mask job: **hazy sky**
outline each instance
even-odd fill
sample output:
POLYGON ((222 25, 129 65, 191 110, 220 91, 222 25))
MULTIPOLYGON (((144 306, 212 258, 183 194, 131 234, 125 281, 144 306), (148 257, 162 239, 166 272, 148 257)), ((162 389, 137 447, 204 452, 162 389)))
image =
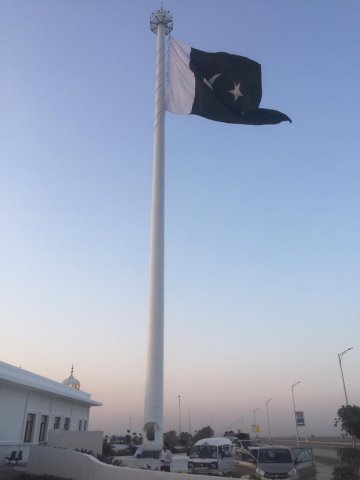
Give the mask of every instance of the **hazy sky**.
MULTIPOLYGON (((333 420, 344 399, 337 353, 355 347, 342 358, 349 402, 360 404, 359 366, 360 362, 359 282, 360 278, 360 154, 359 116, 360 106, 360 4, 358 0, 221 0, 168 0, 164 6, 174 15, 174 38, 205 51, 225 51, 250 57, 262 64, 263 95, 261 107, 281 110, 294 121, 274 126, 226 125, 197 117, 166 114, 166 135, 165 430, 179 428, 178 394, 181 398, 181 430, 195 430, 211 423, 219 434, 226 428, 251 429, 254 408, 263 434, 267 434, 265 401, 270 398, 270 419, 273 434, 295 434, 291 385, 301 380, 294 390, 297 410, 304 410, 306 423, 299 434, 334 434, 333 420)), ((128 427, 139 433, 143 423, 147 319, 156 36, 149 29, 149 17, 161 4, 147 0, 0 0, 0 193, 1 223, 0 246, 0 360, 60 381, 69 375, 72 363, 83 389, 105 405, 92 410, 91 428, 122 434, 128 427)))

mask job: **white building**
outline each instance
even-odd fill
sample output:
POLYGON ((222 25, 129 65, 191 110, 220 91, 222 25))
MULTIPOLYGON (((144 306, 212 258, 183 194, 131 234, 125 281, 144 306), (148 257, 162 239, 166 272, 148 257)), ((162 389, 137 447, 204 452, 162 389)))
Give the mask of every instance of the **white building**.
POLYGON ((23 452, 23 460, 27 459, 30 445, 48 443, 49 433, 53 443, 58 439, 62 446, 66 438, 71 439, 71 444, 76 444, 76 438, 81 439, 86 443, 88 433, 90 406, 102 406, 99 402, 92 400, 90 394, 80 390, 80 382, 73 377, 73 368, 69 377, 60 383, 5 363, 0 361, 0 463, 3 463, 12 451, 23 452))

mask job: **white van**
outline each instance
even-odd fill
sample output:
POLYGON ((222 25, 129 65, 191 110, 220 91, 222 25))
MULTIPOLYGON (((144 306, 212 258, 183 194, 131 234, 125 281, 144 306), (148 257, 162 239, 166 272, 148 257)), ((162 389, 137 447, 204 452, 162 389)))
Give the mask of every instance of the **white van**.
POLYGON ((200 440, 191 448, 188 464, 188 473, 205 474, 220 474, 229 473, 234 471, 235 450, 235 446, 230 439, 222 437, 213 437, 200 440))

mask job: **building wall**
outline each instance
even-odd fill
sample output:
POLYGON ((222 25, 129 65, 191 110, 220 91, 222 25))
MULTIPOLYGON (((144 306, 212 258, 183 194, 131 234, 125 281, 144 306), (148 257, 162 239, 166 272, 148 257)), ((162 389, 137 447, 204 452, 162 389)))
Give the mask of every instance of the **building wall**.
POLYGON ((25 461, 27 458, 30 445, 39 443, 40 427, 42 416, 47 416, 47 422, 44 437, 41 441, 46 442, 48 438, 48 432, 54 428, 55 417, 61 417, 60 430, 64 430, 65 418, 69 418, 69 431, 78 432, 80 426, 82 431, 88 428, 89 413, 90 407, 82 404, 71 399, 61 399, 45 392, 38 392, 6 383, 0 381, 0 462, 4 461, 6 456, 10 454, 12 450, 22 451, 25 461), (25 433, 27 417, 28 413, 35 415, 32 437, 30 442, 25 442, 25 433))
POLYGON ((82 450, 96 454, 101 454, 102 452, 104 433, 103 431, 76 431, 50 430, 48 437, 47 446, 52 447, 82 450))
POLYGON ((27 392, 23 390, 0 384, 0 443, 18 443, 21 436, 24 419, 24 409, 27 399, 27 392))
POLYGON ((32 446, 28 464, 25 471, 30 474, 58 476, 65 479, 80 480, 167 480, 184 480, 195 480, 208 479, 208 476, 190 474, 185 477, 182 473, 154 471, 155 470, 139 469, 113 466, 100 462, 92 456, 73 451, 40 446, 32 446))

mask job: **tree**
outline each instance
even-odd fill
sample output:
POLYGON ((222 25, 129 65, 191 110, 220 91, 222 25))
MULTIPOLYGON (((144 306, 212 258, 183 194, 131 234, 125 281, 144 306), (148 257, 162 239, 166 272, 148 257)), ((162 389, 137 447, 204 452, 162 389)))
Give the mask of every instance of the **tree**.
POLYGON ((347 405, 340 408, 337 413, 338 417, 335 420, 335 426, 338 426, 340 423, 341 430, 346 432, 349 435, 353 436, 358 439, 360 439, 360 407, 355 405, 347 405))
POLYGON ((163 438, 164 442, 168 444, 171 451, 174 447, 178 442, 178 439, 177 434, 175 430, 171 430, 165 433, 164 432, 163 438))
POLYGON ((179 442, 181 446, 190 446, 191 444, 191 440, 192 436, 188 433, 186 432, 181 432, 181 433, 180 437, 179 442))
MULTIPOLYGON (((339 448, 337 452, 338 457, 340 458, 343 464, 335 467, 333 471, 333 480, 359 480, 360 458, 360 448, 352 446, 354 447, 347 447, 339 448)), ((355 405, 347 405, 341 407, 338 411, 334 426, 340 425, 342 431, 351 436, 360 439, 360 407, 355 405)))
POLYGON ((213 431, 211 427, 209 426, 205 427, 201 428, 203 429, 198 430, 193 439, 194 444, 195 443, 199 440, 205 438, 209 438, 213 436, 213 431))

